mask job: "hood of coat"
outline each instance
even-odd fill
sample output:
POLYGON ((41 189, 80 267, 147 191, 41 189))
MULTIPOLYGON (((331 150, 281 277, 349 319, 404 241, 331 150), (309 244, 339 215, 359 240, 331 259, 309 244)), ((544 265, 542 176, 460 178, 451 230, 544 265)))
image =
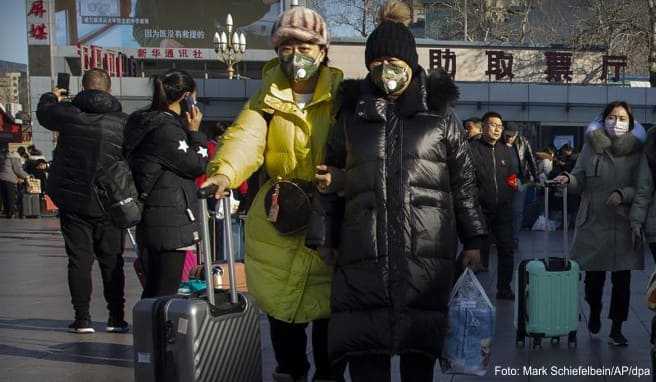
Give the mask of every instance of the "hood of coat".
POLYGON ((127 157, 135 148, 139 146, 145 137, 152 131, 161 126, 164 122, 176 123, 182 119, 172 112, 153 111, 146 109, 134 112, 129 116, 124 133, 124 147, 123 145, 124 155, 127 157))
POLYGON ((592 146, 594 150, 598 154, 608 150, 614 155, 619 156, 624 156, 632 154, 642 149, 647 137, 646 129, 636 120, 633 128, 630 132, 618 137, 611 138, 607 133, 603 126, 603 122, 599 119, 595 119, 588 126, 585 134, 585 138, 592 146))
MULTIPOLYGON (((405 117, 410 117, 421 112, 430 112, 438 114, 443 114, 454 105, 459 96, 459 91, 454 81, 441 69, 436 70, 427 75, 423 68, 419 67, 407 89, 395 102, 398 112, 405 117)), ((365 79, 355 80, 347 80, 342 83, 339 93, 339 107, 354 110, 359 117, 369 120, 376 121, 385 120, 385 106, 388 102, 381 91, 375 86, 368 75, 365 79)))
POLYGON ((84 90, 77 94, 72 103, 82 111, 87 113, 98 114, 103 114, 113 112, 121 112, 122 108, 120 102, 113 96, 107 92, 96 90, 84 90))

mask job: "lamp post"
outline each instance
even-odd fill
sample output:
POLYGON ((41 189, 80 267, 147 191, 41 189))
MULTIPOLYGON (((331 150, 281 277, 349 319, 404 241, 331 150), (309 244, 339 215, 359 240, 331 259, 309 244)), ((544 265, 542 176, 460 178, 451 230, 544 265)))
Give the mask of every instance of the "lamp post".
POLYGON ((242 61, 246 50, 246 39, 245 35, 234 30, 234 26, 232 17, 229 13, 226 19, 225 30, 215 33, 213 41, 215 51, 219 60, 226 64, 229 79, 233 79, 235 71, 234 65, 242 61))

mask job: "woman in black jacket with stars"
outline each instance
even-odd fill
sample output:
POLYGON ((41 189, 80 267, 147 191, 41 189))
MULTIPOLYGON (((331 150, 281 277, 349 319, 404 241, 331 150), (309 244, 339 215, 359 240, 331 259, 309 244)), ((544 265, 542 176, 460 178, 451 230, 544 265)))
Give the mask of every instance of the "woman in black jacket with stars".
POLYGON ((194 179, 205 172, 208 160, 205 135, 199 131, 203 113, 195 106, 186 106, 195 102, 196 88, 193 78, 184 71, 173 70, 154 79, 154 93, 151 108, 133 113, 129 118, 125 133, 124 151, 129 161, 136 185, 144 205, 141 221, 137 227, 137 239, 145 259, 146 283, 142 298, 176 294, 179 285, 186 250, 193 248, 200 239, 199 208, 194 179))
POLYGON ((447 330, 447 304, 456 273, 455 259, 459 236, 465 247, 465 263, 476 263, 480 260, 478 250, 485 231, 484 219, 479 207, 475 176, 465 135, 451 105, 457 97, 457 87, 443 71, 427 76, 418 63, 414 37, 404 22, 410 19, 408 6, 399 1, 390 1, 381 12, 381 22, 368 38, 365 53, 369 75, 363 80, 345 81, 342 85, 339 102, 341 107, 328 144, 325 166, 319 166, 317 177, 324 204, 336 207, 341 203, 328 203, 336 194, 342 196, 344 208, 328 208, 329 240, 319 253, 335 259, 331 303, 332 313, 329 326, 329 352, 334 361, 348 363, 352 381, 390 381, 390 356, 401 355, 401 376, 404 381, 432 381, 435 359, 440 355, 447 330))

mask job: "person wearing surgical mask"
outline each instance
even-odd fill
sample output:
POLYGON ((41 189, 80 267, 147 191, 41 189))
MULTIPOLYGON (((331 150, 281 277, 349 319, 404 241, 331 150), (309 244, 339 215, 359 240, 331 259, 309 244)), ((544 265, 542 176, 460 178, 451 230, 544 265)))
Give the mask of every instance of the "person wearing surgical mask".
POLYGON ((291 234, 280 233, 274 224, 286 219, 283 211, 280 216, 272 206, 284 205, 286 196, 273 185, 281 180, 312 187, 316 166, 323 163, 329 131, 336 115, 335 100, 343 75, 340 70, 328 66, 329 35, 326 23, 319 14, 308 8, 296 6, 284 12, 274 26, 271 41, 278 56, 264 66, 262 88, 247 102, 242 111, 220 140, 216 155, 208 167, 208 179, 202 186, 218 185, 217 197, 222 197, 225 189, 235 189, 262 167, 268 180, 260 188, 251 205, 245 225, 245 266, 249 291, 268 318, 272 344, 277 365, 273 375, 273 381, 305 381, 310 367, 307 357, 306 327, 311 324, 313 354, 315 369, 313 381, 334 380, 334 373, 327 354, 327 332, 330 313, 330 299, 332 266, 323 261, 317 252, 305 246, 306 228, 291 234))
POLYGON ((591 123, 586 129, 584 146, 573 170, 557 176, 554 180, 568 185, 568 192, 581 195, 580 207, 576 218, 574 240, 571 249, 571 257, 578 262, 585 273, 585 298, 590 307, 588 326, 590 333, 597 334, 601 329, 602 297, 607 272, 611 272, 612 292, 608 318, 612 321, 608 343, 614 346, 627 346, 628 342, 622 331, 622 324, 628 317, 630 299, 631 270, 644 270, 644 258, 641 246, 641 238, 633 235, 630 218, 630 211, 636 192, 639 165, 646 139, 645 129, 634 119, 631 108, 626 102, 617 101, 609 104, 600 117, 591 123))
POLYGON ((352 382, 371 381, 382 382, 391 380, 391 356, 399 353, 401 381, 433 381, 434 363, 441 353, 448 327, 446 314, 449 294, 457 276, 456 260, 459 238, 464 244, 461 265, 476 267, 480 260, 480 248, 486 232, 485 219, 480 207, 475 173, 467 137, 453 108, 459 89, 442 69, 428 75, 419 64, 415 39, 408 26, 411 19, 411 12, 406 2, 391 0, 382 7, 379 17, 380 23, 367 39, 364 60, 369 73, 365 79, 344 81, 340 93, 338 118, 331 131, 325 163, 316 169, 325 213, 326 241, 321 244, 319 254, 335 263, 328 346, 331 359, 339 365, 347 364, 352 382))

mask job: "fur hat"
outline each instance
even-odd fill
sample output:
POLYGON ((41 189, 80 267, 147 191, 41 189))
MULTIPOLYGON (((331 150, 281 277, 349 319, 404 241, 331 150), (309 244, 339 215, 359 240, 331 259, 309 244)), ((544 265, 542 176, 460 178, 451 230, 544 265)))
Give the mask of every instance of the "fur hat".
POLYGON ((372 61, 382 57, 394 57, 403 60, 415 71, 418 65, 418 56, 416 48, 416 44, 414 36, 408 27, 412 21, 412 17, 410 9, 407 4, 398 0, 391 0, 382 6, 379 12, 378 19, 379 24, 376 28, 369 36, 366 43, 365 56, 365 61, 367 68, 372 61))
POLYGON ((326 22, 323 17, 313 10, 305 7, 296 6, 285 11, 274 25, 272 31, 271 40, 273 47, 277 49, 284 41, 291 39, 296 39, 308 43, 329 46, 329 34, 326 22))

